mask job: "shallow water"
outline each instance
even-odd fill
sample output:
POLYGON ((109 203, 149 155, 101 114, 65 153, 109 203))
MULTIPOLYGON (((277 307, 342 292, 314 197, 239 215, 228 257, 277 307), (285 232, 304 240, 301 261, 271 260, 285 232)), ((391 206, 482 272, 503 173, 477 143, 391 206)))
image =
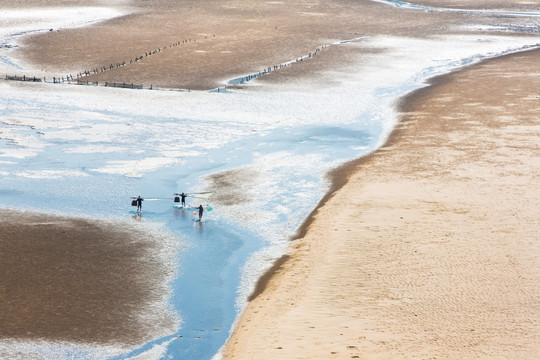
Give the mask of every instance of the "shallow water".
POLYGON ((183 320, 178 332, 149 343, 140 348, 118 354, 117 349, 60 344, 26 344, 31 351, 40 346, 63 358, 129 358, 144 354, 151 358, 210 359, 216 354, 227 338, 236 316, 243 307, 257 277, 286 250, 288 240, 328 189, 324 173, 342 162, 369 153, 382 144, 397 121, 395 105, 398 98, 421 86, 426 79, 483 59, 537 45, 537 39, 476 35, 417 39, 380 37, 332 45, 383 48, 387 51, 374 54, 351 72, 336 73, 337 86, 305 92, 177 92, 88 87, 71 85, 0 82, 0 206, 119 221, 143 221, 171 234, 185 244, 178 260, 178 276, 172 284, 171 305, 183 320), (216 193, 208 199, 189 197, 187 209, 174 208, 174 193, 203 191, 213 187, 216 193), (194 207, 209 203, 214 209, 205 213, 202 223, 195 222, 194 207), (144 196, 142 217, 132 212, 131 196, 144 196), (209 178, 212 174, 221 174, 219 186, 209 178))

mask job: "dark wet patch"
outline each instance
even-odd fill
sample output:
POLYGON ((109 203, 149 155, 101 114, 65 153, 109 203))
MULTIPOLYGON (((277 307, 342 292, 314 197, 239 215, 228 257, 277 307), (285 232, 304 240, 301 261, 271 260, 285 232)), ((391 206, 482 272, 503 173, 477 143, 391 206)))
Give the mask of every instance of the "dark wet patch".
POLYGON ((10 211, 0 211, 0 304, 0 338, 31 339, 125 345, 139 344, 152 339, 157 334, 175 328, 177 320, 174 314, 164 308, 156 309, 154 304, 164 302, 168 295, 166 282, 172 270, 165 265, 160 257, 164 244, 143 231, 117 224, 59 217, 42 214, 18 213, 10 211))

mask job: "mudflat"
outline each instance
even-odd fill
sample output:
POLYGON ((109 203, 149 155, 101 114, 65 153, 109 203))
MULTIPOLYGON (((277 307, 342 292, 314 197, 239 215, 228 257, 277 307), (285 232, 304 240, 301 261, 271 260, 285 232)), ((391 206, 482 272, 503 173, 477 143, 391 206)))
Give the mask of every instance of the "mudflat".
POLYGON ((139 344, 176 328, 178 320, 173 312, 165 311, 169 291, 167 283, 175 271, 162 255, 168 251, 174 257, 174 246, 158 236, 153 236, 133 224, 127 225, 8 210, 0 210, 0 287, 2 295, 0 299, 0 338, 18 340, 24 339, 98 343, 119 346, 139 344))
MULTIPOLYGON (((139 84, 146 88, 171 88, 204 90, 226 85, 228 80, 270 69, 313 52, 322 46, 363 36, 386 35, 417 37, 454 34, 465 31, 458 26, 472 16, 478 24, 506 22, 493 16, 438 13, 402 9, 378 2, 353 0, 308 2, 301 0, 285 1, 246 1, 188 0, 180 2, 169 0, 157 0, 152 2, 134 1, 114 5, 118 9, 124 11, 127 15, 87 27, 72 29, 54 29, 26 38, 18 51, 29 67, 34 67, 34 76, 51 78, 71 75, 75 80, 78 74, 89 74, 80 80, 87 82, 139 84)), ((308 66, 291 67, 281 73, 280 80, 318 77, 322 71, 346 65, 348 59, 342 52, 334 57, 332 52, 324 61, 313 62, 308 66)), ((102 1, 77 1, 69 6, 107 6, 102 1)), ((506 8, 528 10, 533 4, 507 3, 506 8)), ((499 3, 474 1, 475 7, 500 8, 499 3)), ((14 5, 22 8, 46 5, 22 0, 14 5)), ((64 1, 45 2, 48 7, 65 6, 64 1)), ((453 5, 453 1, 432 3, 428 0, 427 5, 453 5)))

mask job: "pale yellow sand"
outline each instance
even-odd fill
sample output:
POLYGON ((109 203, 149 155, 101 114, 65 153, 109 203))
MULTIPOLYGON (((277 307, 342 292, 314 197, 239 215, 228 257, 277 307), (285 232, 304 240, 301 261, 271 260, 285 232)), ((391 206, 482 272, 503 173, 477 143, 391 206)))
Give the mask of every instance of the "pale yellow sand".
POLYGON ((494 60, 436 80, 434 87, 416 92, 405 101, 403 121, 388 145, 373 155, 352 165, 349 182, 317 211, 304 237, 295 241, 291 255, 266 284, 266 289, 249 304, 224 352, 227 359, 540 359, 540 216, 538 210, 540 202, 540 121, 537 114, 540 103, 539 50, 494 60))

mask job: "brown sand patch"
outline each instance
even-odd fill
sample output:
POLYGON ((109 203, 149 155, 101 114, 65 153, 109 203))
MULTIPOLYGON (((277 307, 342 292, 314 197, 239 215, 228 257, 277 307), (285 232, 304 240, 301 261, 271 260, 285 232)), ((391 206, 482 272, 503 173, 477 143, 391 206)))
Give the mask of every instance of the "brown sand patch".
MULTIPOLYGON (((298 0, 283 2, 251 1, 187 1, 155 0, 151 5, 142 1, 135 1, 129 4, 129 15, 85 28, 48 32, 27 38, 19 51, 20 56, 33 65, 39 73, 31 75, 50 79, 54 76, 90 71, 91 76, 85 77, 84 81, 131 83, 164 88, 207 89, 223 86, 225 80, 257 72, 307 54, 318 47, 335 41, 379 34, 406 36, 427 36, 458 32, 452 25, 473 21, 478 23, 506 21, 487 16, 437 13, 401 9, 369 1, 334 1, 324 0, 313 2, 298 0), (93 70, 112 66, 113 70, 93 74, 93 70), (135 62, 131 60, 143 56, 141 60, 135 62), (128 64, 117 68, 116 64, 128 64), (147 55, 158 50, 157 54, 147 55)), ((286 69, 289 77, 313 76, 318 66, 286 69)), ((88 1, 87 5, 104 3, 88 1)), ((339 67, 339 60, 331 64, 339 67)), ((27 2, 23 1, 19 6, 23 7, 27 2)))
POLYGON ((294 250, 266 285, 266 289, 249 304, 225 350, 225 359, 276 358, 314 359, 347 358, 385 359, 440 358, 536 359, 540 355, 538 323, 540 289, 538 204, 540 200, 538 142, 540 127, 536 113, 540 99, 538 67, 539 50, 492 60, 434 80, 431 87, 414 92, 403 103, 403 120, 384 148, 350 166, 354 171, 346 184, 313 213, 306 223, 305 235, 294 244, 294 250))
POLYGON ((251 179, 252 181, 255 177, 259 176, 257 172, 248 168, 241 168, 213 174, 208 177, 209 185, 206 190, 214 193, 212 199, 214 203, 222 206, 241 205, 250 202, 252 198, 249 194, 253 187, 252 182, 246 180, 251 179))
POLYGON ((128 226, 46 215, 2 210, 0 216, 0 286, 0 338, 63 341, 107 344, 125 346, 140 344, 157 336, 174 330, 177 322, 175 315, 165 308, 168 294, 167 282, 174 271, 164 263, 163 251, 174 252, 163 238, 153 237, 134 226, 128 226))

